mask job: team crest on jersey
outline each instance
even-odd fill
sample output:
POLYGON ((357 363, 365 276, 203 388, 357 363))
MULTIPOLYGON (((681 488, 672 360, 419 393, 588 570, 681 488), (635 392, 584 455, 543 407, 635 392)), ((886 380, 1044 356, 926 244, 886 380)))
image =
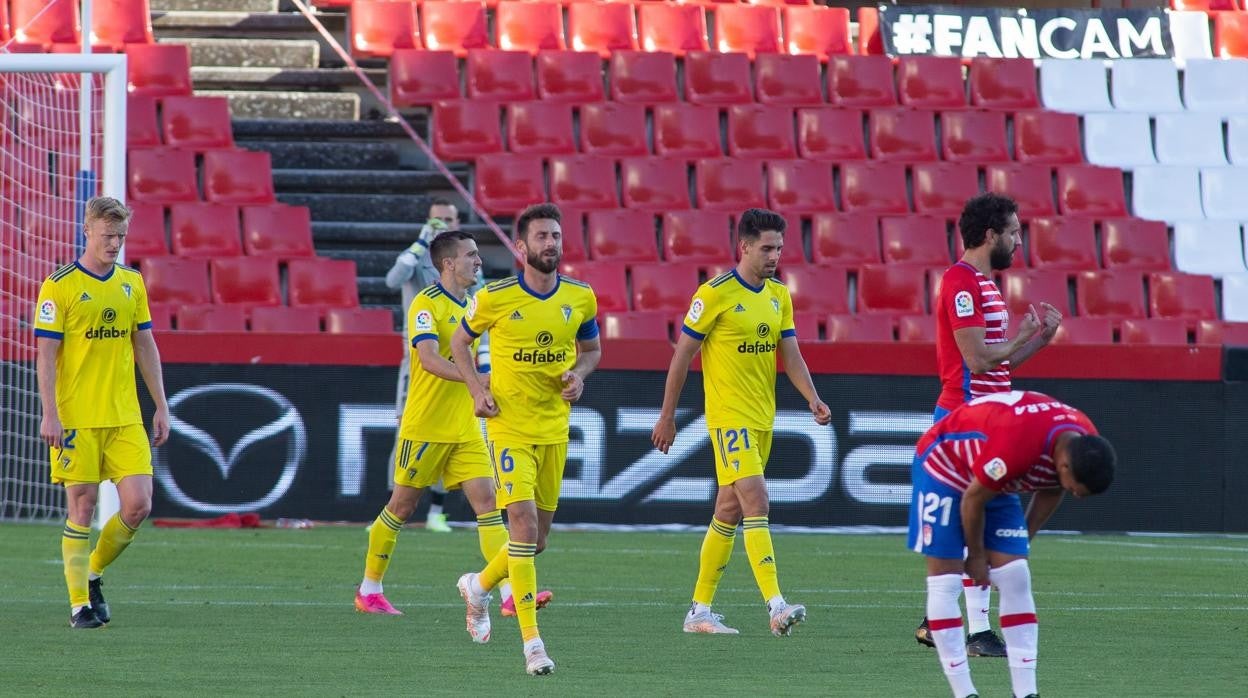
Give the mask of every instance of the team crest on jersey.
POLYGON ((570 317, 572 313, 572 306, 565 304, 561 305, 561 311, 566 325, 570 321, 570 317))
POLYGON ((415 329, 423 331, 429 331, 433 329, 434 322, 432 313, 427 310, 421 310, 417 312, 414 321, 415 329))
POLYGON ((132 293, 132 288, 130 284, 126 282, 121 283, 121 288, 127 298, 130 298, 132 293))
POLYGON ((780 302, 777 298, 772 298, 771 303, 774 312, 778 314, 780 311, 780 302))
POLYGON ((1007 473, 1007 466, 1003 459, 997 457, 985 464, 983 468, 986 475, 995 481, 1000 481, 1007 473))
POLYGON ((955 315, 960 318, 973 316, 974 312, 973 300, 970 291, 960 291, 955 295, 954 302, 955 315))
POLYGON ((687 315, 687 318, 690 323, 696 323, 699 321, 704 309, 704 303, 700 298, 694 297, 687 315))
POLYGON ((56 305, 51 299, 43 301, 40 305, 38 316, 39 322, 46 323, 51 323, 55 321, 56 315, 56 305))

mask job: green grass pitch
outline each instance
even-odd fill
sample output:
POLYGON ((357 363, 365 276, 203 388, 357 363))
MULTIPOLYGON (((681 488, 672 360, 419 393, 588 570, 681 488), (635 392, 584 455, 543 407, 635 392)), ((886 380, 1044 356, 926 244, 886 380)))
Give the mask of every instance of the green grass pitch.
MULTIPOLYGON (((289 696, 440 695, 697 696, 710 695, 943 696, 949 692, 934 653, 911 639, 924 605, 921 560, 895 535, 774 534, 785 597, 808 606, 809 618, 790 638, 773 638, 739 542, 714 607, 743 632, 738 637, 690 636, 679 631, 693 582, 701 534, 557 531, 538 563, 539 585, 555 590, 555 602, 538 617, 557 672, 539 679, 524 675, 518 628, 494 608, 495 632, 489 645, 473 645, 464 630, 463 608, 453 585, 458 575, 481 565, 475 534, 468 529, 441 535, 405 529, 386 580, 387 597, 407 615, 376 618, 355 613, 350 600, 361 573, 367 534, 360 527, 235 531, 144 529, 107 576, 105 589, 115 620, 101 631, 69 630, 57 525, 0 525, 0 695, 117 696, 230 695, 289 696)), ((1033 547, 1032 571, 1041 627, 1040 689, 1043 696, 1242 696, 1248 693, 1244 639, 1248 631, 1248 537, 1043 536, 1033 547)), ((1010 696, 1005 660, 972 659, 972 673, 984 698, 1010 696)))

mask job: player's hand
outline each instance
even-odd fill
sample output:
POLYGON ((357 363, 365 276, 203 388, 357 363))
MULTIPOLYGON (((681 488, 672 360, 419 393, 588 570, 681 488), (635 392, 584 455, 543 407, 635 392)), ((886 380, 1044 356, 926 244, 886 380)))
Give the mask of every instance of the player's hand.
POLYGON ((1024 315, 1020 324, 1019 337, 1023 338, 1022 341, 1026 341, 1035 335, 1042 327, 1039 317, 1034 305, 1029 305, 1028 310, 1024 315))
POLYGON ((831 418, 830 409, 821 399, 817 398, 808 404, 815 421, 818 425, 826 425, 830 423, 831 418))
POLYGON ((986 587, 990 585, 989 576, 989 569, 986 558, 982 555, 968 556, 964 564, 965 574, 975 582, 979 586, 986 587))
POLYGON ((1063 317, 1060 311, 1055 307, 1049 303, 1041 302, 1041 308, 1043 315, 1041 322, 1042 326, 1040 331, 1042 336, 1046 342, 1052 340, 1061 324, 1063 317))
POLYGON ((483 418, 491 418, 499 415, 500 411, 490 391, 487 389, 479 393, 474 398, 474 415, 483 418))
POLYGON ((582 395, 584 387, 583 379, 579 375, 572 371, 566 371, 561 377, 563 388, 561 395, 566 402, 576 402, 582 395))
POLYGON ((152 440, 153 446, 159 447, 167 441, 170 434, 170 416, 167 408, 162 408, 155 411, 152 420, 152 440))
POLYGON ((52 448, 61 448, 64 430, 58 414, 45 412, 41 420, 40 427, 40 438, 52 448))
POLYGON ((447 229, 446 224, 441 219, 434 218, 427 221, 420 231, 419 238, 423 242, 428 243, 432 241, 436 236, 447 229))
POLYGON ((675 417, 667 417, 661 416, 653 428, 652 433, 652 443, 662 453, 667 454, 674 440, 676 433, 675 417))

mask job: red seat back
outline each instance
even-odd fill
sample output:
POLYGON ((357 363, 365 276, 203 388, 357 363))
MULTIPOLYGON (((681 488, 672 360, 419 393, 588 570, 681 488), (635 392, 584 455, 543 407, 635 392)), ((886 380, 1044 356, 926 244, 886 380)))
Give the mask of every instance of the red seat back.
POLYGON ((664 258, 670 262, 721 262, 732 258, 732 245, 731 222, 726 212, 716 212, 697 209, 691 210, 668 211, 663 214, 662 223, 664 258))
POLYGON ((203 260, 172 257, 154 257, 143 260, 140 268, 147 288, 149 303, 176 305, 211 303, 207 261, 203 260))
POLYGON ((817 213, 812 220, 812 257, 815 264, 854 266, 880 262, 880 240, 878 218, 873 214, 859 212, 843 213, 825 213, 817 213))
POLYGON ((772 7, 726 4, 716 8, 715 19, 716 50, 721 53, 738 52, 744 53, 752 61, 757 54, 770 53, 777 53, 781 51, 781 32, 779 11, 772 7))
POLYGON ((813 55, 822 62, 827 62, 830 55, 845 55, 852 54, 848 8, 817 6, 790 6, 784 8, 785 40, 785 50, 791 54, 813 55))
POLYGON ((1139 272, 1121 271, 1085 271, 1076 274, 1076 300, 1080 316, 1117 318, 1126 317, 1146 317, 1142 280, 1139 272))
POLYGON ((602 314, 602 336, 607 339, 642 339, 670 341, 669 318, 670 312, 654 312, 634 311, 632 312, 607 312, 602 314))
POLYGON ((579 51, 598 52, 603 59, 609 58, 614 50, 638 50, 637 27, 632 5, 628 3, 599 3, 577 2, 567 6, 569 41, 573 50, 579 51))
POLYGON ((625 207, 654 211, 690 208, 688 172, 686 163, 683 159, 660 157, 641 157, 622 160, 620 164, 623 201, 625 207))
MULTIPOLYGON (((429 50, 401 49, 395 51, 390 59, 387 80, 391 100, 399 107, 428 105, 438 100, 460 98, 459 71, 455 52, 429 50)), ((463 5, 468 3, 452 2, 447 4, 463 5)))
POLYGON ((512 103, 507 108, 508 138, 509 150, 515 153, 548 155, 575 153, 576 147, 574 139, 572 109, 570 105, 540 101, 512 103))
POLYGON ((688 52, 685 58, 685 85, 686 101, 698 104, 742 104, 752 102, 749 58, 743 53, 696 52, 688 52))
POLYGON ((623 266, 618 264, 587 262, 563 262, 561 272, 562 274, 590 285, 594 291, 597 300, 599 312, 610 311, 629 311, 629 298, 623 266))
MULTIPOLYGON (((806 160, 773 160, 768 163, 768 200, 770 209, 796 213, 811 213, 836 210, 831 164, 806 160)), ((796 229, 800 231, 800 224, 796 229)))
POLYGON ((794 311, 798 313, 833 314, 845 314, 849 312, 847 271, 840 267, 826 267, 810 265, 785 266, 782 270, 782 281, 788 287, 792 300, 794 311))
POLYGON ((1162 221, 1149 221, 1137 218, 1123 218, 1102 220, 1102 258, 1106 268, 1136 269, 1150 271, 1162 271, 1171 269, 1169 240, 1166 224, 1162 221))
POLYGON ((948 162, 927 162, 915 164, 912 169, 914 200, 916 212, 955 218, 959 216, 967 200, 979 194, 979 176, 976 166, 968 163, 948 162))
POLYGON ((699 5, 693 4, 683 5, 655 2, 637 4, 638 35, 640 47, 647 52, 663 51, 682 57, 689 51, 709 51, 705 10, 699 5))
POLYGON ((132 149, 128 154, 128 192, 131 199, 153 203, 169 203, 185 201, 194 201, 199 198, 194 153, 190 151, 170 148, 132 149))
POLYGON ((1009 110, 1034 109, 1041 107, 1037 89, 1037 69, 1034 61, 1029 58, 998 58, 979 57, 972 59, 968 79, 972 105, 980 108, 1009 110))
POLYGON ((558 3, 505 1, 499 2, 495 12, 495 25, 498 44, 498 48, 508 51, 525 51, 532 53, 547 49, 563 50, 567 48, 564 35, 562 11, 558 3))
POLYGON ((543 170, 540 158, 533 156, 506 154, 493 154, 480 157, 476 163, 474 184, 476 200, 492 215, 515 215, 528 205, 547 201, 543 183, 543 170))
POLYGON ((315 308, 299 308, 279 306, 258 308, 252 311, 251 320, 252 331, 266 333, 318 333, 320 329, 320 311, 315 308))
POLYGON ((304 306, 325 308, 336 307, 358 307, 358 285, 355 262, 347 260, 306 259, 308 260, 293 260, 288 263, 288 293, 289 305, 296 307, 304 306))
POLYGON ((614 160, 592 156, 566 155, 549 158, 551 199, 554 203, 586 209, 607 209, 619 207, 614 160))
POLYGON ((699 271, 696 264, 667 262, 652 264, 630 264, 632 284, 632 300, 634 309, 642 311, 680 311, 689 307, 690 301, 699 286, 699 271))
MULTIPOLYGON (((190 95, 192 91, 189 49, 186 45, 172 44, 128 44, 125 49, 127 58, 128 88, 131 95, 159 96, 182 95, 190 95)), ((67 3, 56 3, 61 6, 67 3)))
POLYGON ((1181 318, 1191 320, 1217 319, 1217 311, 1214 284, 1212 277, 1203 275, 1189 274, 1173 271, 1151 273, 1148 277, 1149 285, 1150 315, 1155 318, 1181 318))
POLYGON ((819 60, 813 55, 759 54, 755 60, 754 67, 757 101, 761 103, 792 106, 809 105, 819 105, 824 103, 819 60))
POLYGON ((926 276, 924 267, 913 265, 880 264, 882 265, 864 265, 858 269, 858 312, 885 312, 895 314, 923 314, 927 312, 925 295, 926 291, 926 276))
POLYGON ((902 56, 897 63, 897 84, 901 103, 912 108, 927 109, 958 109, 967 105, 960 58, 948 56, 902 56))
POLYGON ((653 53, 626 51, 613 52, 610 62, 610 80, 612 100, 633 103, 654 104, 677 101, 675 57, 671 53, 659 52, 653 53))
POLYGON ((1144 319, 1130 318, 1123 321, 1120 328, 1122 342, 1126 344, 1173 345, 1186 345, 1188 337, 1188 322, 1178 318, 1144 319))
POLYGON ((967 110, 941 112, 941 123, 942 152, 944 160, 977 164, 995 162, 1008 162, 1011 158, 1007 144, 1005 115, 998 112, 967 110))
POLYGON ((275 202, 275 196, 272 178, 270 153, 263 151, 231 150, 213 150, 205 153, 203 159, 203 173, 205 198, 210 201, 235 204, 261 204, 275 202))
POLYGON ((1082 165, 1070 165, 1057 168, 1058 205, 1064 215, 1083 215, 1101 217, 1127 216, 1124 191, 1124 183, 1122 171, 1117 168, 1082 165))
POLYGON ((390 57, 396 49, 418 49, 422 47, 415 3, 404 0, 353 0, 349 10, 349 19, 352 55, 359 57, 390 57))
POLYGON ((325 312, 325 328, 328 333, 335 334, 391 334, 395 332, 394 317, 390 310, 383 308, 331 308, 325 312))
POLYGON ((478 100, 455 100, 435 101, 432 116, 432 145, 435 152, 440 158, 453 161, 472 160, 481 155, 499 152, 503 150, 498 107, 494 102, 478 100))
POLYGON ((985 169, 987 191, 1008 192, 1018 205, 1018 215, 1022 218, 1053 215, 1056 211, 1053 200, 1052 169, 1045 165, 1015 164, 990 164, 985 169))
POLYGON ((225 97, 183 96, 171 96, 161 99, 161 121, 166 145, 195 149, 232 148, 234 144, 229 103, 225 97))
POLYGON ((590 256, 596 261, 627 262, 646 262, 657 261, 657 254, 654 215, 650 212, 619 209, 603 211, 589 211, 587 218, 587 230, 590 256))
POLYGON ((797 145, 800 156, 806 159, 830 161, 861 160, 867 158, 863 126, 863 113, 857 110, 826 107, 812 107, 797 109, 797 145))
POLYGON ((1091 219, 1068 216, 1033 218, 1029 226, 1029 239, 1031 266, 1038 268, 1067 269, 1073 270, 1098 268, 1094 227, 1091 219))
POLYGON ((248 255, 273 257, 284 259, 315 256, 312 236, 310 210, 306 207, 281 204, 246 206, 242 208, 242 225, 243 247, 248 255))
POLYGON ((151 26, 149 4, 147 0, 92 0, 92 43, 97 46, 102 45, 116 51, 123 51, 126 44, 153 44, 154 40, 151 26))
POLYGON ((242 254, 239 225, 239 212, 237 206, 208 202, 174 203, 170 208, 172 252, 178 256, 212 258, 237 256, 242 254))
POLYGON ((723 159, 700 159, 696 165, 696 185, 699 207, 715 210, 725 210, 737 212, 745 208, 764 207, 762 161, 753 160, 723 159))
POLYGON ((126 113, 127 121, 127 148, 153 147, 161 145, 161 130, 157 119, 156 98, 141 96, 128 96, 126 113))
POLYGON ((733 105, 728 108, 728 150, 730 156, 735 157, 772 159, 777 158, 790 158, 796 155, 793 132, 793 110, 786 107, 755 104, 743 105, 733 105))
POLYGON ((129 204, 132 213, 125 242, 124 252, 128 263, 133 260, 169 255, 163 205, 134 202, 129 204))
POLYGON ((945 219, 926 216, 915 216, 897 217, 887 216, 880 219, 883 261, 892 264, 907 264, 940 267, 947 267, 951 263, 948 234, 945 219))
POLYGON ((680 104, 661 104, 654 109, 654 147, 656 155, 690 158, 722 156, 719 131, 719 110, 711 106, 680 104))
MULTIPOLYGON (((480 49, 469 51, 467 55, 466 74, 467 96, 471 99, 495 100, 503 102, 526 101, 534 99, 534 76, 531 56, 526 51, 480 49)), ((536 5, 545 3, 532 3, 536 5)))
POLYGON ((579 109, 580 119, 581 150, 587 154, 614 156, 648 156, 645 109, 641 105, 612 102, 598 102, 584 105, 579 109))
POLYGON ((539 51, 535 59, 538 95, 544 101, 588 104, 601 103, 604 98, 603 66, 601 58, 595 52, 551 51, 539 51))
POLYGON ((844 210, 880 213, 907 213, 909 208, 906 193, 905 167, 899 163, 866 161, 845 163, 841 166, 842 204, 844 210))
POLYGON ((1083 159, 1079 120, 1077 114, 1041 111, 1018 112, 1014 117, 1015 151, 1016 159, 1021 162, 1029 162, 1059 164, 1080 163, 1083 159))
POLYGON ((246 332, 246 312, 243 306, 207 304, 182 306, 177 312, 178 331, 231 332, 246 332))
POLYGON ((278 272, 277 261, 273 259, 245 257, 219 258, 211 260, 213 302, 227 304, 238 304, 248 307, 280 305, 282 298, 278 272))
POLYGON ((869 123, 872 158, 883 161, 918 162, 936 160, 935 113, 911 109, 877 109, 870 112, 869 123))
POLYGON ((1040 302, 1046 302, 1054 306, 1065 316, 1069 316, 1071 308, 1069 300, 1069 276, 1065 271, 1055 270, 1011 270, 1003 271, 1001 276, 1000 289, 1010 314, 1015 317, 1020 317, 1027 312, 1030 306, 1035 306, 1038 311, 1040 302))
POLYGON ((826 337, 828 342, 883 342, 888 343, 894 341, 893 317, 883 314, 861 314, 859 315, 829 315, 826 321, 826 337))
POLYGON ((420 5, 421 26, 425 47, 430 50, 443 51, 452 51, 458 57, 465 57, 468 50, 489 48, 488 24, 484 3, 432 0, 428 0, 420 5))
POLYGON ((827 76, 828 101, 842 107, 872 108, 877 107, 890 107, 898 104, 894 87, 892 62, 888 57, 880 55, 864 56, 847 56, 831 56, 828 61, 827 76))

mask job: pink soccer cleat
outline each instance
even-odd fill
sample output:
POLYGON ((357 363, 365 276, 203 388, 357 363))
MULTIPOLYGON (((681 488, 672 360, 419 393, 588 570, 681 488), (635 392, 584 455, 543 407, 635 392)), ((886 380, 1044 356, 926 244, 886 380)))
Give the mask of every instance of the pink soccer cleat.
POLYGON ((354 603, 356 610, 362 613, 370 614, 391 615, 403 615, 403 613, 391 605, 382 593, 362 595, 357 586, 357 592, 355 596, 354 603))
MULTIPOLYGON (((538 591, 535 602, 535 607, 539 610, 548 605, 553 598, 553 592, 546 590, 538 591)), ((499 605, 503 616, 510 617, 516 616, 516 610, 514 598, 509 596, 499 605)))

